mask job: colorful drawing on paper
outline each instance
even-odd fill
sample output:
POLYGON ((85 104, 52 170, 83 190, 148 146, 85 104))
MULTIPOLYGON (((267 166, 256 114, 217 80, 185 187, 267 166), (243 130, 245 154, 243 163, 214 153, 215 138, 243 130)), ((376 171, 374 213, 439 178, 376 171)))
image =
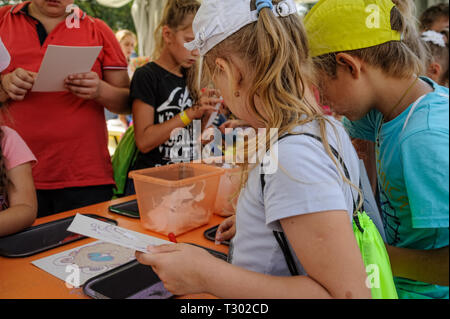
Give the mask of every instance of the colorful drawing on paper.
POLYGON ((79 282, 81 286, 89 279, 102 273, 135 259, 135 251, 118 245, 99 241, 73 249, 37 260, 33 261, 32 264, 54 276, 65 281, 70 273, 67 272, 68 266, 76 266, 79 270, 80 275, 79 282))

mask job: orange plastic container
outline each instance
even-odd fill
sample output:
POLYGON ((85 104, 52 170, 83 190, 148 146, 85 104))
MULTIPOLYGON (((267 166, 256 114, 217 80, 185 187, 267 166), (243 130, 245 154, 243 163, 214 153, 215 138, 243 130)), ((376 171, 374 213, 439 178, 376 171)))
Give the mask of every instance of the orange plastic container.
POLYGON ((165 166, 133 171, 129 175, 134 181, 141 221, 145 228, 165 235, 172 233, 177 236, 191 230, 209 223, 213 211, 220 178, 224 171, 223 169, 204 164, 180 163, 165 166))
POLYGON ((241 167, 235 167, 233 168, 223 168, 225 173, 221 176, 217 192, 215 203, 214 213, 218 215, 223 217, 227 217, 235 214, 235 209, 237 204, 237 200, 239 196, 237 192, 240 186, 241 171, 241 167))

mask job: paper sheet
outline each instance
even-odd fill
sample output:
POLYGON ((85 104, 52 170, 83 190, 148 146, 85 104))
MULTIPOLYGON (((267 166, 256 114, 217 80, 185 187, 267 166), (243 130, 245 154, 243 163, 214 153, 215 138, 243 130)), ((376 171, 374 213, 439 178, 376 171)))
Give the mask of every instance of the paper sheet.
POLYGON ((96 241, 85 245, 30 262, 39 268, 77 288, 83 285, 88 280, 98 275, 135 259, 135 251, 131 249, 121 247, 113 244, 100 241, 96 241))
POLYGON ((97 239, 141 252, 148 252, 146 248, 150 245, 155 245, 172 244, 172 242, 139 233, 104 222, 79 214, 77 214, 68 229, 68 231, 97 239))
POLYGON ((11 59, 10 55, 7 49, 4 45, 0 36, 0 72, 1 72, 9 66, 11 59))
POLYGON ((54 92, 67 91, 64 87, 64 79, 71 74, 84 73, 90 72, 103 46, 81 47, 49 45, 42 62, 35 82, 31 91, 38 92, 54 92))

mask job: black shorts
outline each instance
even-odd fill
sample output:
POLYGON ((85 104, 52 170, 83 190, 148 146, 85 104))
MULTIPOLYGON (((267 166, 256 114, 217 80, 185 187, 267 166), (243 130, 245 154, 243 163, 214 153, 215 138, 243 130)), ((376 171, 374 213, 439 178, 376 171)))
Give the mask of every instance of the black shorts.
POLYGON ((102 185, 98 186, 79 187, 51 190, 36 190, 38 202, 38 218, 47 216, 70 210, 71 210, 111 200, 113 195, 113 185, 102 185))

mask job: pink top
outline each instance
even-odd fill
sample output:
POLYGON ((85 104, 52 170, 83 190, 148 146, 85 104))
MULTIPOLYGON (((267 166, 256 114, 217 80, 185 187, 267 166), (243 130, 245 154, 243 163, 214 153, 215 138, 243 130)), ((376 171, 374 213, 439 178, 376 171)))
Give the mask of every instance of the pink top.
POLYGON ((36 164, 37 160, 27 145, 24 141, 19 135, 16 131, 6 126, 0 126, 0 129, 2 129, 4 134, 3 140, 1 141, 2 145, 2 150, 5 161, 6 170, 9 170, 18 166, 29 162, 33 165, 36 164))

